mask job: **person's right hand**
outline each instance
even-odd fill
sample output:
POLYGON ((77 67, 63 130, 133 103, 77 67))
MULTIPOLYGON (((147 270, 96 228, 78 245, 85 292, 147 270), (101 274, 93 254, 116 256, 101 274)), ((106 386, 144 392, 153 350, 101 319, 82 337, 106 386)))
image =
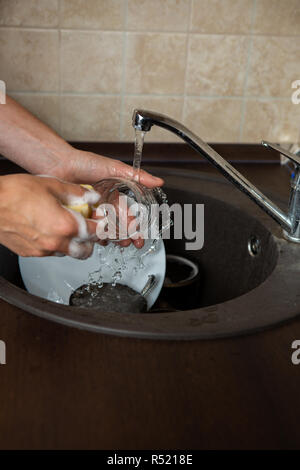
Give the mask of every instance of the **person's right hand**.
POLYGON ((96 232, 96 222, 85 218, 80 214, 65 208, 63 204, 80 204, 84 203, 93 204, 97 203, 100 197, 98 193, 92 190, 86 189, 76 184, 64 182, 53 177, 35 176, 23 174, 0 176, 0 242, 12 251, 21 256, 47 256, 55 254, 66 254, 77 258, 84 259, 91 255, 93 248, 93 242, 97 241, 96 232))

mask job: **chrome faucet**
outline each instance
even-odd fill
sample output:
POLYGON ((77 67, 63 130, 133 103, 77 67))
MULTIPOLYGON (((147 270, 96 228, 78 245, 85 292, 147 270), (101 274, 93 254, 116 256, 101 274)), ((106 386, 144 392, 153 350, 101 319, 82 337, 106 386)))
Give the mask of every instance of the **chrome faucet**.
POLYGON ((213 149, 196 135, 180 123, 167 116, 153 112, 144 110, 136 109, 133 114, 133 127, 138 130, 146 132, 154 125, 164 128, 172 132, 181 138, 216 167, 220 172, 240 190, 245 193, 251 199, 278 223, 283 229, 284 237, 290 241, 300 244, 300 157, 289 152, 276 145, 262 140, 262 145, 268 148, 274 149, 290 159, 295 165, 294 177, 291 184, 291 190, 287 214, 283 211, 222 157, 213 149))

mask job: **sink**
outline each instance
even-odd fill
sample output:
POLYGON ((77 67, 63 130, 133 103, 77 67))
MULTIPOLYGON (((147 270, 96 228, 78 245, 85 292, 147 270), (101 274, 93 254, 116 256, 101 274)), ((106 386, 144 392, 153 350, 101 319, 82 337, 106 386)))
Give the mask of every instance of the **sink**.
MULTIPOLYGON (((166 253, 176 255, 194 260, 199 267, 200 274, 192 296, 186 295, 180 309, 175 307, 165 311, 157 309, 151 313, 138 315, 110 313, 100 314, 88 309, 78 309, 54 303, 32 295, 25 291, 19 271, 17 256, 4 247, 0 247, 1 266, 0 271, 0 297, 10 303, 26 311, 49 320, 75 327, 101 333, 155 339, 206 339, 251 333, 280 324, 297 316, 300 312, 299 274, 300 270, 300 246, 289 242, 282 238, 280 227, 244 195, 222 177, 209 175, 198 172, 169 169, 159 169, 166 182, 165 188, 170 203, 190 204, 203 203, 205 208, 204 241, 203 249, 196 251, 185 251, 185 240, 165 240, 166 253)), ((281 201, 275 201, 281 206, 281 201)))

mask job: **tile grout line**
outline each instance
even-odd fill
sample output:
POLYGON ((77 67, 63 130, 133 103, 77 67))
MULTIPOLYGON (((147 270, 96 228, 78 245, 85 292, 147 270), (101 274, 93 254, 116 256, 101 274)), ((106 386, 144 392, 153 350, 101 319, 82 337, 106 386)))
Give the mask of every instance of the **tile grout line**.
MULTIPOLYGON (((252 55, 253 45, 253 35, 251 35, 249 40, 249 44, 248 51, 246 67, 244 84, 243 91, 243 97, 241 110, 241 114, 239 132, 238 142, 242 142, 244 132, 244 128, 246 112, 247 99, 246 94, 247 90, 251 59, 252 55)), ((256 0, 253 0, 252 10, 251 25, 251 33, 253 32, 256 15, 256 0)))
POLYGON ((120 116, 119 137, 119 141, 122 141, 123 131, 124 131, 123 126, 124 128, 123 121, 123 117, 125 110, 125 98, 126 76, 126 71, 127 49, 127 36, 128 14, 128 0, 125 0, 125 7, 124 30, 123 34, 122 57, 122 82, 121 91, 120 116))
POLYGON ((61 0, 59 0, 58 9, 58 24, 59 44, 59 127, 60 135, 62 135, 62 59, 61 42, 62 44, 61 37, 61 8, 62 10, 61 0))
MULTIPOLYGON (((283 37, 298 38, 300 34, 283 34, 261 33, 256 33, 252 32, 248 33, 239 33, 231 32, 227 33, 209 32, 203 33, 195 31, 189 31, 189 35, 210 36, 235 36, 258 37, 283 37)), ((18 31, 23 30, 41 32, 45 31, 48 32, 54 32, 58 29, 54 27, 28 26, 6 25, 0 25, 0 30, 14 30, 18 31)), ((90 28, 86 29, 78 28, 61 28, 61 31, 66 32, 70 32, 97 33, 121 33, 120 29, 108 29, 90 28)), ((186 34, 186 31, 178 30, 163 30, 165 31, 157 30, 128 30, 127 33, 138 34, 179 34, 183 35, 186 34)))
POLYGON ((189 60, 190 38, 190 33, 192 18, 193 4, 193 0, 190 0, 189 5, 187 28, 186 35, 187 33, 186 44, 186 54, 185 67, 184 84, 183 99, 183 103, 181 117, 181 122, 184 122, 185 116, 186 107, 187 95, 187 86, 188 66, 189 60))
MULTIPOLYGON (((70 91, 62 92, 62 96, 66 96, 93 97, 121 97, 121 93, 82 92, 70 91)), ((212 100, 219 99, 226 100, 243 101, 244 96, 242 95, 233 96, 229 95, 203 95, 187 94, 186 97, 189 98, 207 100, 212 100)), ((29 90, 8 90, 8 93, 20 95, 39 95, 41 96, 46 95, 59 96, 59 90, 55 91, 29 90)), ((161 94, 149 93, 151 94, 143 93, 132 93, 128 92, 124 96, 136 97, 159 98, 182 98, 185 96, 182 94, 161 94)), ((247 101, 255 100, 259 99, 268 102, 275 102, 277 101, 290 102, 290 96, 275 96, 250 95, 246 97, 247 101)))

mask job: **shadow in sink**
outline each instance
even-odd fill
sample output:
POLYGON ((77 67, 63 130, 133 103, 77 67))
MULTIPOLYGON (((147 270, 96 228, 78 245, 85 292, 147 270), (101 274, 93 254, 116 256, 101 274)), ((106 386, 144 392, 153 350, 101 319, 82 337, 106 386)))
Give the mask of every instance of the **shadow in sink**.
MULTIPOLYGON (((164 287, 156 303, 153 307, 152 311, 167 310, 187 310, 222 303, 246 293, 257 287, 270 275, 277 263, 278 253, 276 242, 269 230, 256 219, 231 205, 214 198, 188 191, 168 188, 167 192, 170 205, 179 201, 181 205, 186 204, 204 204, 205 217, 204 228, 204 247, 200 250, 196 251, 184 249, 186 244, 189 240, 185 238, 178 240, 174 239, 174 227, 171 231, 170 240, 164 240, 167 254, 178 255, 196 263, 200 271, 197 281, 192 285, 193 293, 189 285, 184 289, 177 285, 172 290, 164 287)), ((167 267, 176 274, 177 266, 167 262, 167 267)), ((184 223, 182 219, 182 232, 184 235, 184 223)))

